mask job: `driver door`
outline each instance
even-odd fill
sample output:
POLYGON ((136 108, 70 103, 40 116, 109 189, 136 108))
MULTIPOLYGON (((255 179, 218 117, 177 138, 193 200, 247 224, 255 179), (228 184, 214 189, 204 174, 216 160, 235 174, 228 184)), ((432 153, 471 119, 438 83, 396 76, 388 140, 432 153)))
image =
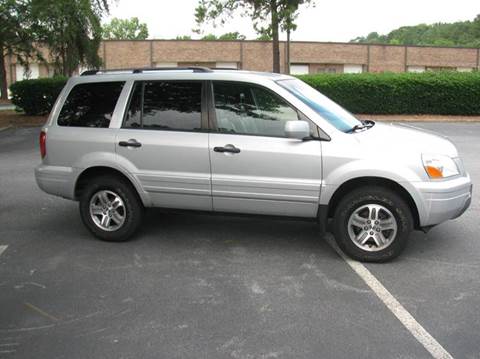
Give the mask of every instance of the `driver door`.
MULTIPOLYGON (((284 128, 286 122, 299 120, 302 115, 282 98, 269 89, 248 83, 212 81, 210 95, 209 116, 212 128, 209 137, 209 151, 211 163, 213 210, 218 211, 306 217, 313 217, 317 215, 322 175, 321 142, 317 140, 304 141, 285 137, 284 128)), ((312 130, 317 128, 311 122, 312 130)))

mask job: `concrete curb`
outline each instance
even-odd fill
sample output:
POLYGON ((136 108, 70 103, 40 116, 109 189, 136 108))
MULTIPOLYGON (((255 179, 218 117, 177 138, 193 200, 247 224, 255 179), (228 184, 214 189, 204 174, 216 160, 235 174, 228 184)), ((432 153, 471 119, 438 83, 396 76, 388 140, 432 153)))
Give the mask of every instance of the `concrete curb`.
POLYGON ((0 128, 0 133, 10 129, 11 129, 15 128, 11 125, 8 125, 10 126, 0 128))

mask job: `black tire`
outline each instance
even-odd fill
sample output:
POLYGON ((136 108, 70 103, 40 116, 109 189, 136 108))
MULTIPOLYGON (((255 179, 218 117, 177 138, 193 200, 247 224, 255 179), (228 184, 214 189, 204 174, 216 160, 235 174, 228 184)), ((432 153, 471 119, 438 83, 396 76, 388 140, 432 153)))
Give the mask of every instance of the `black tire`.
MULTIPOLYGON (((409 236, 413 228, 413 219, 411 211, 409 207, 405 201, 391 190, 386 188, 375 186, 365 186, 354 190, 345 195, 340 201, 335 210, 334 217, 334 233, 335 239, 339 247, 348 255, 354 259, 365 262, 383 262, 388 261, 396 257, 402 252, 406 245, 409 236), (396 221, 396 235, 391 235, 392 240, 389 245, 384 248, 377 246, 377 251, 368 251, 355 244, 353 239, 350 238, 348 224, 351 215, 356 211, 369 204, 380 205, 389 210, 396 221)), ((374 232, 369 229, 367 235, 374 232)), ((393 232, 383 232, 381 233, 392 234, 393 232)), ((375 247, 375 244, 372 243, 366 243, 375 247)), ((369 241, 373 241, 373 237, 369 237, 369 241)), ((373 221, 367 225, 374 225, 373 221)), ((363 229, 355 229, 360 232, 363 229)))
POLYGON ((125 241, 131 238, 139 228, 142 222, 144 211, 143 205, 134 188, 129 182, 118 177, 113 176, 103 175, 92 179, 85 187, 81 195, 79 203, 80 214, 84 224, 91 233, 101 240, 110 241, 125 241), (124 211, 122 211, 124 218, 123 224, 117 229, 110 231, 104 230, 97 225, 90 214, 90 202, 95 194, 103 190, 112 192, 120 197, 123 202, 124 211))

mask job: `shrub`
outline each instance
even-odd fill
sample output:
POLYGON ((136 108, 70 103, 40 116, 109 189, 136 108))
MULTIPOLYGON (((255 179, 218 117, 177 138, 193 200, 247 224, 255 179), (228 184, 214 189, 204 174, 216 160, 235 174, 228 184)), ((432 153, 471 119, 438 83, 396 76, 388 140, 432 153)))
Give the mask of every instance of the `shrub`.
POLYGON ((333 74, 303 75, 298 77, 343 106, 351 112, 363 114, 428 114, 451 115, 480 115, 480 72, 469 73, 449 72, 427 72, 425 73, 393 73, 333 74))
POLYGON ((50 112, 58 96, 66 83, 67 79, 63 77, 56 77, 52 78, 45 78, 19 81, 11 85, 10 89, 12 96, 12 103, 29 115, 42 115, 50 112))

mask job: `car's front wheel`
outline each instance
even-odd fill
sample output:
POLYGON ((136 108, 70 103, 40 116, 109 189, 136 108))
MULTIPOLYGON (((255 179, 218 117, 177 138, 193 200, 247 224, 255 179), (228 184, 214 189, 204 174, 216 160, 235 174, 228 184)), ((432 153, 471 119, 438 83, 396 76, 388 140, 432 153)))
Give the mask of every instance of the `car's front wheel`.
POLYGON ((131 185, 125 181, 119 178, 111 176, 102 176, 94 179, 87 185, 80 198, 80 213, 84 224, 95 236, 103 240, 112 241, 123 241, 129 239, 137 230, 141 223, 143 215, 143 205, 131 185))
POLYGON ((394 258, 399 255, 406 245, 409 235, 413 227, 413 221, 410 208, 403 199, 390 189, 379 187, 362 187, 351 192, 344 196, 336 208, 334 216, 334 233, 337 243, 341 249, 354 259, 371 262, 383 262, 394 258))

